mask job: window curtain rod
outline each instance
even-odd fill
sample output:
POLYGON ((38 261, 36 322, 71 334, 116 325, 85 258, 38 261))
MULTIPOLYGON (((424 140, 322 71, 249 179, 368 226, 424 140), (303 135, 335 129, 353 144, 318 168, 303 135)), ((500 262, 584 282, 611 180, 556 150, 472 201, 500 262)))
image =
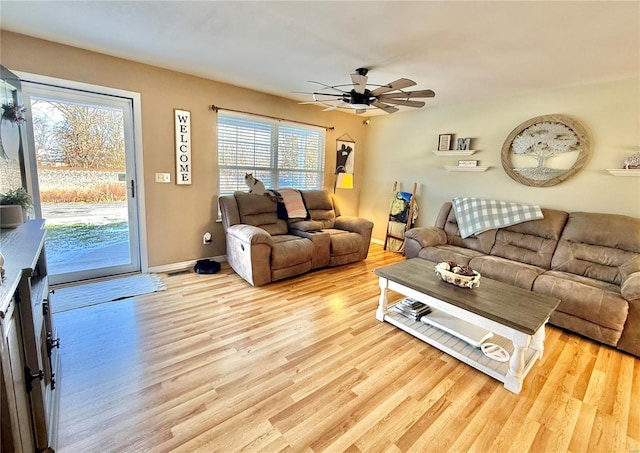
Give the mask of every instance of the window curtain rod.
POLYGON ((272 119, 279 121, 285 121, 293 123, 300 124, 322 128, 326 130, 334 130, 335 128, 331 126, 331 127, 324 126, 311 123, 304 122, 293 120, 285 119, 267 115, 259 114, 238 110, 223 108, 212 104, 209 107, 209 109, 217 113, 220 109, 221 110, 238 113, 248 114, 272 119))

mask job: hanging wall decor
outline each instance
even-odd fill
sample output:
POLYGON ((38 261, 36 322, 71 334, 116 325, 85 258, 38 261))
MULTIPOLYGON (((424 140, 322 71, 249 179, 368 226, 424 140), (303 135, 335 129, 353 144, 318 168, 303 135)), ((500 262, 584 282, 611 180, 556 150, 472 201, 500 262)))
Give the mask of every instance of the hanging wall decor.
POLYGON ((176 158, 176 184, 181 185, 188 185, 192 183, 191 176, 192 167, 191 152, 191 134, 190 111, 184 110, 174 109, 175 146, 176 158))
POLYGON ((336 158, 336 166, 334 176, 334 186, 333 191, 335 194, 336 188, 353 188, 353 178, 355 158, 355 143, 348 134, 345 134, 336 140, 337 153, 336 158), (344 139, 348 138, 350 141, 344 139))
POLYGON ((18 160, 18 156, 20 152, 21 145, 20 141, 22 133, 20 129, 21 126, 26 120, 25 114, 27 109, 22 105, 17 104, 17 89, 13 86, 4 80, 0 80, 0 84, 2 87, 0 122, 0 158, 7 160, 18 160))
POLYGON ((508 136, 502 148, 501 159, 504 170, 514 180, 524 185, 536 187, 547 187, 556 185, 574 175, 583 168, 590 154, 590 141, 585 129, 576 121, 564 115, 555 114, 539 116, 524 122, 515 128, 508 136))
POLYGON ((347 173, 354 174, 355 150, 355 143, 352 141, 337 140, 337 146, 336 169, 335 173, 347 173))

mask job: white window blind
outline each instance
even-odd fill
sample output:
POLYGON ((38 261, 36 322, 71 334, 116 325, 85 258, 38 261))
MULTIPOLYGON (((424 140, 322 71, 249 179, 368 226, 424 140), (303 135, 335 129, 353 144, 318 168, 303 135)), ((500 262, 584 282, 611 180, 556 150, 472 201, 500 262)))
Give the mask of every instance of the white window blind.
POLYGON ((324 168, 325 134, 324 129, 308 126, 295 125, 243 115, 233 115, 218 113, 218 151, 219 195, 231 194, 237 190, 248 191, 244 178, 245 174, 250 173, 263 182, 266 188, 274 188, 321 189, 323 185, 324 168))

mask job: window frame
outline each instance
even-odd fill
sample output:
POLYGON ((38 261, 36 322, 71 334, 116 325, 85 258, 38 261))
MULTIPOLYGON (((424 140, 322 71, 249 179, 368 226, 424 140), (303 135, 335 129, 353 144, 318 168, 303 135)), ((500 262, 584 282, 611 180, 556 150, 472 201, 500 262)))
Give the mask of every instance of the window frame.
MULTIPOLYGON (((324 181, 326 157, 326 129, 321 127, 268 118, 257 115, 233 112, 218 112, 216 127, 217 147, 217 156, 218 192, 219 196, 230 195, 237 190, 249 190, 241 176, 243 172, 252 172, 257 179, 262 179, 261 174, 269 173, 271 177, 264 181, 267 188, 290 187, 304 189, 324 189, 324 181), (256 155, 255 150, 256 143, 263 146, 267 143, 254 141, 250 144, 254 147, 253 155, 254 161, 251 165, 238 163, 237 154, 234 162, 223 164, 224 153, 220 150, 227 144, 233 142, 221 138, 221 127, 225 124, 220 120, 227 118, 256 124, 255 131, 268 126, 270 131, 269 146, 269 166, 257 165, 255 159, 256 155), (308 135, 311 139, 317 133, 317 165, 316 169, 305 168, 301 165, 293 166, 283 166, 280 158, 283 152, 280 138, 284 135, 294 136, 298 135, 304 139, 308 135), (313 185, 299 185, 299 187, 288 185, 280 185, 283 172, 292 172, 301 175, 307 173, 315 176, 317 184, 313 185), (236 188, 230 192, 226 188, 223 192, 223 181, 229 177, 223 175, 223 171, 240 172, 236 176, 236 188), (286 134, 288 128, 294 134, 286 134), (271 187, 271 181, 275 181, 275 185, 271 187)), ((236 134, 235 146, 239 141, 236 134)), ((249 153, 246 157, 252 157, 249 153)))

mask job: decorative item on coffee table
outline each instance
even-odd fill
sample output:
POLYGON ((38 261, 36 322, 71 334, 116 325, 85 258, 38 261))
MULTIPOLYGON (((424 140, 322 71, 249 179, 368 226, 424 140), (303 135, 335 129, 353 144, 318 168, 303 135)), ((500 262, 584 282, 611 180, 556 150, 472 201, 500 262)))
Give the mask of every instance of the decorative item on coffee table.
POLYGON ((470 288, 478 287, 481 275, 469 267, 470 266, 459 265, 452 261, 438 263, 435 267, 435 271, 443 281, 464 288, 470 288))
POLYGON ((418 321, 424 316, 428 314, 432 311, 430 307, 423 303, 419 301, 409 298, 405 298, 396 304, 390 309, 401 314, 413 320, 418 321))

